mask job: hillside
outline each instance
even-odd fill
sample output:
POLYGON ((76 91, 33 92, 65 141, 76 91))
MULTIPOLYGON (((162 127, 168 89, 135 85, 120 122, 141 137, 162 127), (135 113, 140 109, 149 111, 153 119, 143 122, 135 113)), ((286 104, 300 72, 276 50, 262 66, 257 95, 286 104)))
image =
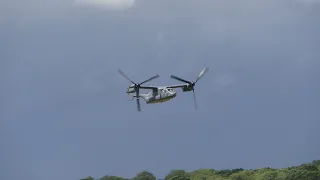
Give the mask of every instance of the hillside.
MULTIPOLYGON (((298 166, 294 166, 286 168, 278 169, 268 168, 270 167, 265 168, 250 170, 240 169, 223 170, 205 169, 201 169, 191 172, 186 172, 183 170, 172 170, 163 180, 320 180, 320 160, 315 160, 310 163, 304 164, 298 166)), ((120 177, 116 176, 106 176, 96 179, 91 176, 80 180, 156 180, 156 177, 150 172, 144 171, 139 173, 134 177, 130 179, 120 177)))

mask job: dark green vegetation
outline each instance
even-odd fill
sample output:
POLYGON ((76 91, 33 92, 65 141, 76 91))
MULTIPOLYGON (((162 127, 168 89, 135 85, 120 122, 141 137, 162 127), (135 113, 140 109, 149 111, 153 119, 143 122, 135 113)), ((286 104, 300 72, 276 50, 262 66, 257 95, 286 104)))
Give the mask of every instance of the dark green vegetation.
MULTIPOLYGON (((320 180, 320 160, 316 160, 311 163, 280 169, 264 168, 252 170, 237 169, 227 170, 202 169, 195 171, 191 172, 187 172, 183 170, 172 170, 163 180, 320 180)), ((96 179, 92 177, 88 177, 80 180, 156 180, 156 177, 152 173, 145 171, 138 173, 134 178, 125 178, 114 176, 105 176, 101 178, 96 179)))

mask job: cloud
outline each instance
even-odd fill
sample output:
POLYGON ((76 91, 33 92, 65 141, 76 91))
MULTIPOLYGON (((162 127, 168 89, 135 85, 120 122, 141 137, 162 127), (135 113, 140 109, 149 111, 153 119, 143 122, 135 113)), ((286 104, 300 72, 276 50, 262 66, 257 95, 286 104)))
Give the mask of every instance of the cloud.
POLYGON ((130 8, 134 6, 135 4, 135 0, 75 0, 75 5, 93 6, 101 8, 104 8, 116 10, 122 10, 130 8))

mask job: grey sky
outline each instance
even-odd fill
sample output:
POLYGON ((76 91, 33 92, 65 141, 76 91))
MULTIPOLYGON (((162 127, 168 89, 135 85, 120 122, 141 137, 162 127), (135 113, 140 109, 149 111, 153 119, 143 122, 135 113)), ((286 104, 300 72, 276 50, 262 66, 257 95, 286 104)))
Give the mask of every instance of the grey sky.
POLYGON ((285 167, 320 159, 319 124, 320 86, 319 82, 320 52, 320 1, 274 0, 213 1, 209 0, 164 0, 160 1, 140 0, 115 0, 110 4, 90 4, 75 2, 71 0, 30 0, 26 1, 2 0, 0 4, 0 21, 1 95, 0 178, 9 180, 24 179, 41 180, 66 179, 77 179, 88 176, 100 177, 106 175, 115 175, 130 177, 143 170, 149 170, 159 178, 163 177, 172 169, 184 169, 189 171, 201 168, 236 168, 285 167), (150 105, 142 104, 143 112, 138 113, 134 102, 129 101, 125 92, 129 83, 116 72, 119 67, 135 81, 139 82, 159 73, 160 78, 149 83, 159 85, 180 83, 169 78, 171 73, 192 81, 205 65, 211 69, 196 86, 196 91, 199 109, 193 110, 192 93, 183 93, 179 89, 177 98, 166 103, 150 105))

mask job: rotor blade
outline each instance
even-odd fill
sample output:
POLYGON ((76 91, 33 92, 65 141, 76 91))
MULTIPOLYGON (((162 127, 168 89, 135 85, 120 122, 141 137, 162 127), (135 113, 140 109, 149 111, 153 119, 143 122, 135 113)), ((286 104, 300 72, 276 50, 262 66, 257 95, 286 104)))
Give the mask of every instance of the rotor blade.
POLYGON ((196 98, 194 88, 193 91, 194 105, 195 109, 198 109, 196 98))
POLYGON ((210 69, 206 67, 206 68, 203 69, 199 74, 195 82, 196 82, 203 77, 205 73, 210 69))
POLYGON ((134 84, 137 84, 134 82, 127 76, 119 69, 118 72, 128 80, 134 84))
POLYGON ((141 111, 140 102, 140 101, 139 97, 136 98, 137 104, 137 110, 140 111, 141 111))
POLYGON ((152 80, 157 78, 160 77, 158 74, 154 76, 138 84, 140 84, 140 85, 152 80))
POLYGON ((139 89, 137 89, 136 94, 137 98, 136 96, 137 106, 137 110, 140 111, 141 111, 140 102, 139 93, 139 89))
POLYGON ((170 76, 170 77, 177 80, 190 84, 193 84, 189 81, 185 80, 173 75, 170 76))

